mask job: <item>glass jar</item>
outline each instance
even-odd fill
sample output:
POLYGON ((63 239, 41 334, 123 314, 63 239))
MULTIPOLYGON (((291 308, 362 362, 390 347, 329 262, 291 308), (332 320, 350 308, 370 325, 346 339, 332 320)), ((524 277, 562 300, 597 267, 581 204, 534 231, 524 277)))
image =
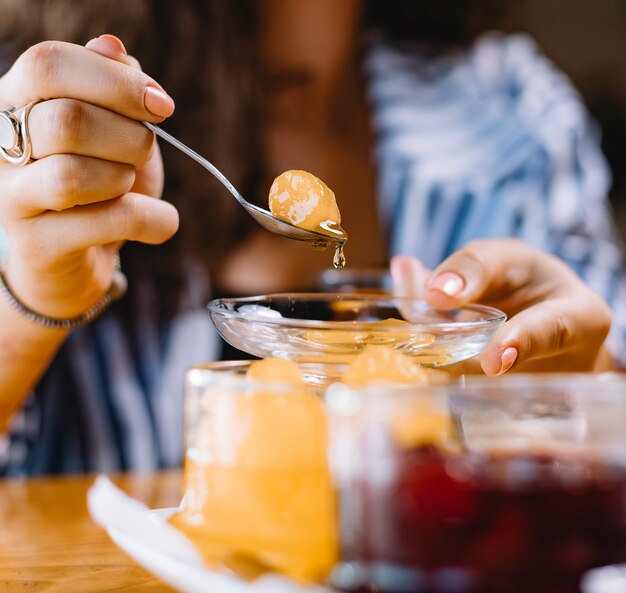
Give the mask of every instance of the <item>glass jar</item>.
POLYGON ((626 561, 626 381, 618 376, 566 375, 513 375, 496 379, 478 378, 429 387, 397 387, 381 385, 355 389, 339 384, 329 387, 326 398, 330 421, 330 460, 339 495, 341 562, 333 573, 332 582, 341 591, 391 593, 579 593, 581 576, 593 567, 626 561))
POLYGON ((328 423, 319 385, 252 380, 246 374, 251 362, 213 362, 189 369, 186 380, 186 452, 184 468, 184 496, 179 510, 170 521, 194 542, 210 565, 230 568, 247 578, 266 572, 280 572, 299 581, 323 581, 337 561, 338 545, 335 493, 327 459, 328 441, 328 423))

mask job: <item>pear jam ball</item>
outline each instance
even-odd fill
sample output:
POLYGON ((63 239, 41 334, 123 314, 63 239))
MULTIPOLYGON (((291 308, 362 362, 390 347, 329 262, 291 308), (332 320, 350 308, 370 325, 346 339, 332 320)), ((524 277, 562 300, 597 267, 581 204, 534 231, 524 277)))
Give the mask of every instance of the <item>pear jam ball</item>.
POLYGON ((320 179, 308 172, 300 170, 289 170, 278 176, 274 181, 270 189, 269 198, 269 209, 273 216, 300 228, 318 233, 328 237, 328 241, 320 241, 320 246, 326 247, 330 243, 335 243, 335 255, 333 259, 333 265, 337 268, 343 268, 345 264, 345 258, 343 254, 343 244, 347 239, 347 235, 340 225, 341 219, 334 192, 320 179))
POLYGON ((188 452, 185 461, 185 496, 180 509, 170 520, 173 525, 185 533, 200 550, 205 561, 212 567, 226 566, 246 578, 266 572, 279 572, 299 582, 323 581, 336 563, 338 555, 338 538, 335 494, 327 458, 328 440, 328 424, 322 399, 308 388, 297 364, 287 360, 268 358, 251 363, 246 376, 247 387, 241 391, 216 387, 205 403, 211 406, 211 413, 205 412, 193 455, 188 452))

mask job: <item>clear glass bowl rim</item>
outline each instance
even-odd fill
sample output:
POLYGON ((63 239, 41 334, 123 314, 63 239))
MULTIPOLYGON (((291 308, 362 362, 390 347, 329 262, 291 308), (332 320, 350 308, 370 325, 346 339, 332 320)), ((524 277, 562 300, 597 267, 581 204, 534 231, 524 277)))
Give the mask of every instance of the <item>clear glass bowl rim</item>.
MULTIPOLYGON (((607 385, 623 387, 626 399, 626 374, 613 372, 597 373, 574 371, 565 371, 561 372, 515 372, 493 378, 482 374, 471 374, 452 376, 449 382, 418 384, 396 384, 374 383, 367 385, 353 387, 346 384, 347 389, 360 392, 371 392, 387 389, 390 395, 430 390, 444 389, 449 391, 453 389, 456 393, 462 393, 468 397, 487 398, 487 392, 524 389, 564 388, 571 384, 578 388, 582 385, 607 385)), ((445 372, 445 370, 437 369, 437 371, 445 372)))
POLYGON ((521 398, 523 391, 531 399, 542 399, 542 390, 560 390, 573 389, 587 402, 599 401, 608 393, 600 387, 605 384, 609 389, 619 390, 608 392, 614 397, 626 397, 626 374, 612 372, 600 373, 572 372, 539 373, 519 372, 497 377, 488 377, 484 375, 463 375, 451 378, 448 382, 424 384, 398 384, 376 383, 360 386, 352 386, 339 383, 340 387, 329 386, 334 390, 339 390, 344 393, 349 392, 366 401, 374 402, 384 400, 389 404, 395 399, 400 400, 442 394, 454 397, 475 400, 491 401, 521 398), (589 385, 589 391, 583 391, 589 385))
MULTIPOLYGON (((355 331, 371 331, 372 322, 311 320, 294 318, 270 318, 259 315, 249 314, 243 314, 223 308, 223 304, 259 304, 258 301, 270 299, 290 299, 302 302, 307 300, 314 301, 332 300, 343 301, 355 300, 362 301, 397 301, 409 303, 424 303, 429 309, 442 312, 446 311, 435 309, 426 304, 424 300, 414 297, 360 293, 273 293, 264 295, 214 299, 207 304, 208 312, 227 317, 248 320, 257 323, 298 328, 355 331)), ((407 330, 425 332, 429 328, 442 331, 451 330, 479 330, 505 321, 507 317, 505 313, 496 308, 490 306, 477 304, 468 304, 452 310, 460 311, 465 310, 483 314, 487 318, 478 320, 457 322, 408 323, 407 330)), ((376 327, 376 332, 398 332, 398 328, 391 326, 376 327)))
POLYGON ((474 375, 463 375, 461 378, 468 387, 485 387, 496 386, 500 387, 504 385, 516 388, 520 385, 537 384, 545 385, 547 384, 556 386, 561 385, 566 381, 580 381, 598 383, 622 384, 626 386, 626 373, 610 372, 604 372, 598 373, 579 371, 557 371, 555 372, 517 372, 509 373, 495 377, 489 377, 480 374, 474 375))

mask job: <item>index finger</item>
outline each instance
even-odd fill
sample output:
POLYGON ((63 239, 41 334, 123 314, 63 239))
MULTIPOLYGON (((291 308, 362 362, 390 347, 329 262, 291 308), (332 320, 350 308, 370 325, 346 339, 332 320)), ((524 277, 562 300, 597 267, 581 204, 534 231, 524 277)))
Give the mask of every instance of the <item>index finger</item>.
POLYGON ((544 270, 556 268, 552 261, 552 256, 539 252, 519 240, 513 239, 504 240, 478 240, 470 243, 449 257, 435 269, 427 283, 424 298, 433 306, 443 309, 451 309, 470 302, 477 302, 486 297, 490 300, 505 300, 513 297, 518 290, 528 285, 537 270, 536 261, 540 253, 542 258, 544 270))
POLYGON ((156 81, 141 71, 128 65, 107 58, 84 47, 60 41, 46 41, 33 46, 21 55, 6 75, 0 79, 0 101, 7 107, 14 106, 19 108, 31 102, 59 98, 73 98, 99 106, 135 120, 145 120, 157 123, 174 112, 174 102, 156 81))

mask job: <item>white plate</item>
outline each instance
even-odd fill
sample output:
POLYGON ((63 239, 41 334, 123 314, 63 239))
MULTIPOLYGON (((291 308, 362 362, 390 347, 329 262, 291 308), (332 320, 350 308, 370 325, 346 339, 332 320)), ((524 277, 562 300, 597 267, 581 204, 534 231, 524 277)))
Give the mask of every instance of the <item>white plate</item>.
MULTIPOLYGON (((231 573, 214 571, 204 566, 199 566, 196 559, 186 559, 150 546, 145 540, 141 540, 118 529, 109 526, 107 531, 112 540, 125 552, 148 571, 182 593, 332 593, 329 589, 319 586, 306 588, 296 585, 277 575, 266 576, 253 582, 246 582, 231 573)), ((624 593, 626 589, 626 565, 604 567, 593 570, 586 574, 581 583, 583 593, 624 593)), ((161 525, 176 511, 175 507, 149 511, 150 520, 161 525)))
MULTIPOLYGON (((146 541, 142 541, 114 527, 108 527, 107 531, 112 540, 125 552, 148 571, 182 593, 330 593, 329 589, 322 587, 301 587, 277 575, 268 575, 251 582, 244 581, 232 573, 215 571, 203 566, 198 566, 194 561, 186 561, 183 557, 175 556, 149 546, 146 541)), ((158 523, 162 523, 175 512, 176 508, 165 508, 150 511, 150 519, 158 523)))
POLYGON ((624 593, 626 590, 626 564, 616 565, 603 567, 589 571, 583 578, 581 582, 581 586, 583 593, 624 593))

